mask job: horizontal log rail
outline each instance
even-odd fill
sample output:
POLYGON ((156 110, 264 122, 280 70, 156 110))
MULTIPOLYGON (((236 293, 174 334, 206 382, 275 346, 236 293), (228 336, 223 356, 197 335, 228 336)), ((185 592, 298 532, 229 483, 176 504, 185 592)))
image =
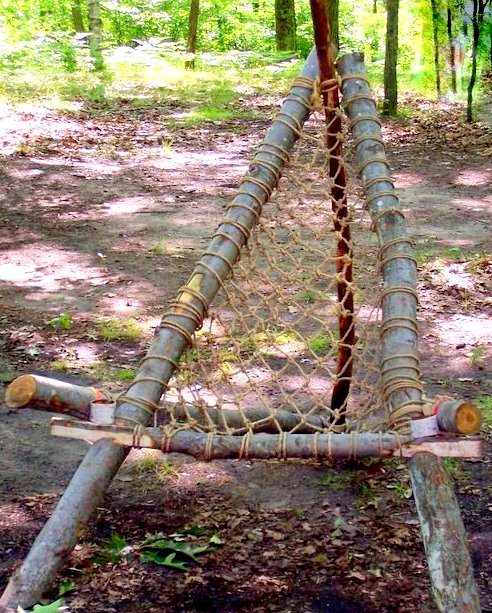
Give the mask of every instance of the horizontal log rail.
POLYGON ((412 440, 410 436, 402 436, 390 433, 312 434, 260 434, 240 436, 188 431, 167 432, 165 428, 154 427, 133 429, 117 425, 109 426, 99 426, 90 422, 83 422, 53 417, 51 424, 51 433, 56 436, 78 439, 93 443, 106 438, 121 446, 159 449, 169 452, 178 452, 206 460, 231 458, 280 459, 296 458, 335 459, 355 459, 369 457, 412 457, 416 452, 426 451, 438 456, 468 458, 482 458, 482 440, 478 437, 459 438, 455 437, 412 440))
MULTIPOLYGON (((246 408, 239 410, 214 407, 201 408, 190 404, 183 405, 164 402, 158 416, 158 425, 164 425, 170 422, 171 416, 174 421, 188 421, 200 426, 214 426, 220 431, 228 432, 233 429, 235 434, 243 434, 247 431, 275 433, 281 431, 295 432, 299 434, 319 432, 330 427, 330 420, 316 413, 302 414, 302 410, 295 412, 280 408, 274 411, 262 407, 246 408)), ((81 386, 37 375, 23 375, 11 382, 6 391, 6 404, 11 408, 32 408, 65 414, 83 421, 89 421, 91 403, 104 398, 110 399, 111 395, 106 391, 91 387, 81 386)), ((456 433, 468 435, 479 434, 481 425, 481 415, 476 405, 468 401, 456 399, 444 399, 435 402, 434 411, 437 420, 436 427, 442 432, 456 433)))

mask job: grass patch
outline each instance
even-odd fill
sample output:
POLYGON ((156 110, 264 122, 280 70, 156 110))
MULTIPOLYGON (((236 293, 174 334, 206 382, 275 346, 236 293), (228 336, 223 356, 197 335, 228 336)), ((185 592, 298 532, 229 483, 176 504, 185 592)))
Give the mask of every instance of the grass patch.
POLYGON ((94 334, 98 340, 110 342, 113 341, 118 341, 137 342, 143 338, 143 331, 141 325, 136 320, 132 319, 119 320, 114 318, 109 318, 107 319, 100 319, 96 324, 96 328, 94 334))
POLYGON ((61 359, 56 359, 58 360, 53 360, 50 364, 50 366, 54 371, 59 372, 64 372, 69 370, 70 368, 70 364, 67 360, 61 359))
POLYGON ((425 245, 420 245, 415 247, 413 254, 418 265, 421 266, 440 260, 444 263, 461 262, 466 261, 467 255, 461 248, 455 247, 451 247, 442 249, 438 249, 425 245))
POLYGON ((123 381, 131 381, 135 378, 136 374, 136 370, 127 368, 119 368, 121 369, 117 369, 114 373, 114 377, 116 380, 123 381))
POLYGON ((294 301, 299 303, 312 304, 316 302, 318 298, 318 293, 314 290, 307 290, 300 292, 293 297, 294 301))
POLYGON ((488 395, 486 396, 482 396, 477 399, 477 408, 481 411, 483 424, 491 428, 492 424, 492 395, 488 395))
POLYGON ((456 458, 446 457, 442 459, 443 467, 451 478, 456 481, 463 477, 464 473, 463 466, 461 460, 456 458))
POLYGON ((317 483, 330 489, 334 491, 340 491, 348 488, 352 484, 354 479, 354 475, 349 471, 345 471, 341 472, 331 469, 326 472, 325 476, 317 481, 317 483))
POLYGON ((197 67, 195 71, 184 70, 185 55, 172 50, 159 49, 137 50, 119 48, 105 52, 106 70, 102 75, 91 70, 83 53, 77 51, 76 72, 64 69, 49 62, 26 63, 2 69, 3 77, 0 86, 0 99, 15 103, 43 104, 47 108, 77 112, 82 107, 94 112, 119 106, 121 101, 136 111, 143 108, 159 105, 185 109, 185 115, 173 117, 172 111, 166 115, 181 126, 213 121, 221 121, 244 114, 258 116, 252 102, 250 110, 246 110, 248 96, 283 97, 299 70, 300 62, 283 62, 281 56, 243 53, 205 54, 197 58, 197 67))
POLYGON ((485 355, 486 351, 486 347, 483 345, 478 345, 478 346, 474 348, 472 352, 470 357, 470 361, 472 366, 476 367, 480 366, 485 355))
POLYGON ((71 314, 67 313, 61 313, 55 317, 48 322, 48 325, 56 329, 61 330, 68 330, 72 328, 73 324, 73 320, 71 314))
POLYGON ((317 335, 307 340, 308 349, 316 356, 320 357, 330 353, 330 352, 336 343, 336 339, 331 336, 321 335, 317 335))

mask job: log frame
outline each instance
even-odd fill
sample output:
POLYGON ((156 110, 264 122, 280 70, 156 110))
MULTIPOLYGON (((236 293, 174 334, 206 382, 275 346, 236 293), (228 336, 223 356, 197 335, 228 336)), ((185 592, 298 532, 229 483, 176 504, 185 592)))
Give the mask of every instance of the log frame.
POLYGON ((410 457, 423 451, 442 457, 477 458, 482 457, 482 441, 480 437, 461 438, 457 437, 411 440, 410 436, 404 437, 389 433, 372 432, 345 434, 328 433, 322 434, 290 434, 286 437, 282 434, 256 434, 248 439, 247 454, 243 448, 243 437, 235 435, 213 434, 213 446, 209 445, 209 433, 193 431, 179 431, 169 436, 163 444, 163 431, 157 427, 148 427, 136 435, 133 429, 116 425, 112 426, 99 426, 90 422, 83 422, 54 417, 51 422, 51 433, 55 436, 84 440, 91 443, 107 438, 119 445, 131 447, 161 449, 165 448, 165 452, 176 452, 207 460, 216 459, 244 458, 265 459, 277 458, 282 459, 298 458, 311 459, 355 459, 369 457, 410 457))
MULTIPOLYGON (((263 142, 265 146, 257 152, 224 219, 209 246, 206 254, 197 266, 188 283, 194 293, 198 291, 210 302, 220 288, 221 281, 230 274, 230 268, 239 256, 239 248, 246 243, 246 234, 239 227, 251 228, 256 224, 262 203, 267 202, 268 194, 259 185, 263 183, 272 190, 276 187, 285 159, 269 150, 268 144, 288 152, 299 136, 299 128, 309 116, 312 87, 311 83, 318 73, 316 54, 313 50, 306 61, 300 76, 306 81, 294 85, 282 106, 280 120, 274 120, 263 142)), ((98 506, 109 484, 128 452, 107 440, 101 440, 93 445, 77 470, 51 517, 37 538, 22 565, 11 578, 6 589, 0 598, 0 606, 29 607, 40 600, 44 591, 54 579, 67 554, 76 545, 78 532, 98 506)), ((137 423, 148 425, 152 418, 148 411, 131 402, 132 398, 145 398, 147 402, 156 404, 173 373, 176 363, 186 347, 187 341, 180 328, 192 334, 198 324, 184 314, 173 313, 166 319, 173 325, 165 327, 161 324, 141 366, 136 380, 129 388, 126 395, 127 401, 117 406, 116 419, 123 423, 137 423)), ((207 306, 195 298, 190 301, 189 308, 203 315, 207 306)))

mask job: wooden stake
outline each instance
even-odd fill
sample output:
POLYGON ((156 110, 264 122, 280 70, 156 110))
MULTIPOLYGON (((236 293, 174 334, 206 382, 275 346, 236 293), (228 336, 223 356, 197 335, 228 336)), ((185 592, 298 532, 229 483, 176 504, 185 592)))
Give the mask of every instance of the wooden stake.
POLYGON ((330 408, 334 414, 339 416, 335 421, 340 424, 345 423, 346 404, 349 392, 353 368, 353 351, 355 343, 354 310, 354 298, 352 286, 353 276, 352 264, 353 254, 347 197, 347 182, 342 157, 343 153, 340 138, 342 128, 338 90, 334 60, 332 54, 330 27, 325 0, 310 0, 316 50, 320 71, 321 90, 325 112, 327 134, 326 139, 326 146, 329 152, 329 172, 333 184, 331 192, 334 228, 337 241, 337 293, 339 308, 339 339, 335 382, 333 388, 330 408))

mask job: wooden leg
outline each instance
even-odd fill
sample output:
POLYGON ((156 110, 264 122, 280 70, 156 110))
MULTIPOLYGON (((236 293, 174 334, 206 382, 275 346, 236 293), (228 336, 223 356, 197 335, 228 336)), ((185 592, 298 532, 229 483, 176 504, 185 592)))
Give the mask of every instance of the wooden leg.
POLYGON ((440 612, 445 613, 481 613, 478 590, 474 576, 467 538, 457 499, 453 490, 452 483, 439 458, 429 453, 418 453, 408 462, 415 500, 420 522, 424 546, 427 558, 433 596, 440 612))

